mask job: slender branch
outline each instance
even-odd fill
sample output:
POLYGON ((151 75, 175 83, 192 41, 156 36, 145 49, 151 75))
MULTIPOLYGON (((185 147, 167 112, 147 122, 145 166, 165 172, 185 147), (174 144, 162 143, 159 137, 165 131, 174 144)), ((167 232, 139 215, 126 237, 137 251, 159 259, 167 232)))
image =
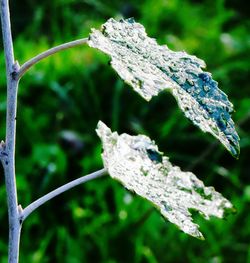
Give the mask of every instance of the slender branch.
POLYGON ((3 40, 6 67, 7 85, 7 104, 6 127, 6 142, 1 144, 1 159, 4 170, 6 187, 9 224, 9 240, 8 263, 17 263, 19 255, 19 247, 21 227, 19 220, 19 211, 18 207, 15 174, 15 148, 16 126, 16 109, 17 99, 18 81, 15 77, 16 73, 19 69, 18 63, 15 63, 13 48, 13 42, 11 32, 11 28, 9 8, 9 0, 1 0, 1 17, 3 40))
POLYGON ((9 9, 9 4, 8 0, 1 0, 1 20, 2 26, 3 42, 4 46, 5 58, 7 70, 9 72, 13 71, 12 70, 12 66, 14 63, 14 59, 13 44, 11 32, 10 16, 9 9))
POLYGON ((38 199, 29 205, 23 210, 21 215, 20 216, 20 220, 23 222, 32 212, 45 203, 55 197, 74 187, 86 182, 90 181, 97 178, 101 177, 107 173, 107 171, 106 169, 102 169, 100 170, 87 175, 74 180, 54 190, 38 199))
POLYGON ((31 59, 24 63, 20 68, 17 74, 17 79, 20 79, 30 67, 31 67, 42 60, 42 59, 46 58, 51 55, 63 50, 80 45, 87 43, 88 39, 89 38, 85 38, 81 39, 73 41, 54 47, 43 52, 31 59))

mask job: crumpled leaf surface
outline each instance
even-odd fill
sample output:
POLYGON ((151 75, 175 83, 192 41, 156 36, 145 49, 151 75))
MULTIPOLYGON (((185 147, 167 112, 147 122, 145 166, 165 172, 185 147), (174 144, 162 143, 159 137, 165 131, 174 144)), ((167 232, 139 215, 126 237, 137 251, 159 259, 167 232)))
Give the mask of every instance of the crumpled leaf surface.
POLYGON ((229 101, 225 93, 218 88, 217 82, 213 80, 210 73, 201 71, 205 66, 204 61, 188 54, 184 52, 176 52, 172 51, 166 46, 158 45, 155 39, 148 37, 143 26, 131 19, 117 21, 113 19, 110 19, 103 25, 101 30, 93 30, 89 37, 88 44, 92 47, 99 49, 111 57, 111 64, 123 80, 133 87, 144 99, 149 100, 163 90, 170 90, 176 99, 180 108, 191 121, 205 132, 209 132, 219 139, 224 146, 230 151, 233 156, 238 157, 239 153, 239 138, 235 130, 234 123, 231 118, 231 114, 233 111, 233 106, 229 101))
POLYGON ((143 197, 154 204, 160 211, 164 217, 177 226, 186 233, 203 240, 203 236, 199 230, 199 226, 193 222, 190 210, 198 210, 207 220, 211 216, 222 218, 224 213, 233 211, 232 204, 212 187, 205 187, 203 183, 193 173, 180 171, 180 168, 171 164, 168 159, 159 152, 157 145, 146 136, 142 135, 132 136, 125 134, 118 135, 116 131, 113 133, 105 124, 99 121, 97 129, 97 133, 101 139, 103 147, 103 152, 102 156, 105 168, 107 169, 111 177, 118 180, 129 190, 143 197))

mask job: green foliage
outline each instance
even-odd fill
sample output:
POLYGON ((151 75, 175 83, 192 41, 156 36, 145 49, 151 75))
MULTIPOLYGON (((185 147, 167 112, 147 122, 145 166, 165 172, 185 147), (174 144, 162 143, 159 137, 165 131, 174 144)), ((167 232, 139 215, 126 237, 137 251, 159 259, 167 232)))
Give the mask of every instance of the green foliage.
MULTIPOLYGON (((200 242, 182 234, 172 225, 168 224, 141 199, 130 194, 117 183, 105 178, 80 186, 45 205, 27 219, 22 230, 21 253, 21 262, 43 263, 48 262, 227 262, 250 262, 249 238, 250 234, 249 197, 249 159, 250 149, 249 96, 250 41, 249 32, 250 21, 247 16, 245 1, 227 1, 155 0, 135 1, 76 1, 57 0, 53 1, 13 1, 12 6, 13 25, 15 40, 15 53, 20 63, 53 45, 88 35, 91 27, 97 28, 109 17, 133 17, 147 28, 148 34, 174 50, 184 50, 201 58, 207 62, 207 67, 234 105, 236 110, 234 119, 241 138, 241 156, 237 162, 224 151, 222 147, 214 143, 214 139, 204 135, 189 123, 176 108, 176 102, 166 93, 154 98, 149 105, 124 85, 107 65, 107 57, 87 47, 83 47, 65 51, 41 62, 32 69, 23 78, 20 84, 17 123, 17 180, 19 195, 19 202, 24 206, 57 186, 101 167, 101 147, 95 132, 96 122, 101 119, 115 130, 132 134, 144 133, 155 139, 162 149, 170 154, 170 160, 185 170, 191 170, 208 185, 212 185, 232 202, 237 210, 237 214, 228 218, 226 223, 216 219, 206 223, 195 214, 195 221, 200 225, 206 241, 200 242), (65 135, 65 131, 72 132, 76 135, 72 141, 65 135)), ((0 74, 0 138, 4 138, 5 94, 5 75, 0 74)), ((0 263, 6 262, 7 248, 7 224, 0 224, 0 263)), ((1 222, 7 222, 6 205, 3 174, 1 170, 0 187, 0 214, 1 222)), ((2 52, 0 56, 1 69, 4 69, 2 52)))

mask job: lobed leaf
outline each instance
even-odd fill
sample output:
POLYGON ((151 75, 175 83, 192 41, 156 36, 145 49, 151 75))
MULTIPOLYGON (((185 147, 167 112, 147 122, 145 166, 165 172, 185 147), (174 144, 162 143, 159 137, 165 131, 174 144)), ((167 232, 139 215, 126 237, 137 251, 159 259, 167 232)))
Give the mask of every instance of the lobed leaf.
POLYGON ((162 215, 172 223, 176 225, 184 232, 198 238, 203 239, 203 235, 199 230, 199 226, 193 222, 190 209, 198 211, 201 215, 207 219, 211 216, 222 218, 224 213, 228 211, 233 211, 233 205, 212 187, 205 187, 203 183, 193 173, 180 171, 180 168, 171 164, 166 156, 159 152, 157 145, 146 136, 142 135, 132 136, 125 134, 118 135, 117 132, 112 133, 110 129, 103 123, 99 121, 97 129, 97 133, 101 139, 103 147, 103 152, 102 156, 105 168, 107 169, 111 177, 120 181, 127 189, 136 193, 154 204, 160 211, 162 215))
POLYGON ((211 133, 229 150, 234 157, 238 157, 239 153, 239 138, 230 115, 233 111, 233 106, 229 101, 226 94, 219 89, 216 81, 213 80, 210 73, 201 71, 205 66, 204 61, 188 54, 184 52, 176 52, 172 51, 166 46, 162 46, 158 45, 155 39, 148 37, 143 26, 131 19, 117 21, 113 19, 109 19, 102 27, 101 31, 93 29, 90 35, 88 43, 91 47, 97 48, 107 54, 111 57, 111 65, 125 82, 132 86, 135 91, 148 101, 162 91, 167 90, 171 91, 177 101, 179 106, 186 116, 196 125, 200 127, 202 131, 211 133))

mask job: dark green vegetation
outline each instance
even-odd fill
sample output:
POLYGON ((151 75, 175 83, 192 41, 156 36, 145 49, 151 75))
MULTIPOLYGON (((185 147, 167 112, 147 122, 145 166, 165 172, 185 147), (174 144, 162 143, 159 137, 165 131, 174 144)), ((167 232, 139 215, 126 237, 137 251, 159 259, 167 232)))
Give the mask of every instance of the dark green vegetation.
MULTIPOLYGON (((100 142, 94 130, 99 119, 108 124, 112 129, 133 134, 143 133, 155 140, 161 150, 170 156, 171 162, 193 172, 208 185, 212 185, 235 205, 237 213, 225 221, 217 219, 206 221, 197 215, 197 219, 205 236, 206 241, 200 241, 186 235, 166 221, 144 200, 129 193, 116 182, 107 177, 91 182, 67 192, 42 207, 27 219, 23 227, 20 263, 65 262, 69 263, 88 262, 201 262, 250 262, 250 168, 249 164, 250 148, 250 87, 249 83, 250 53, 250 19, 246 16, 250 13, 245 1, 194 1, 166 0, 124 1, 75 0, 31 1, 12 1, 11 5, 16 57, 21 63, 52 46, 68 41, 87 36, 91 27, 98 27, 110 17, 133 17, 145 26, 149 35, 157 38, 160 44, 166 43, 172 50, 184 50, 201 58, 206 61, 208 70, 233 103, 236 111, 233 115, 241 140, 241 155, 237 162, 210 134, 204 134, 184 117, 170 94, 163 93, 148 103, 123 83, 108 65, 108 57, 86 46, 62 52, 38 64, 23 77, 20 84, 17 123, 17 152, 16 165, 19 202, 24 206, 57 186, 102 167, 100 142)), ((7 262, 7 212, 3 174, 1 169, 0 186, 0 263, 7 262)), ((5 122, 5 81, 3 55, 1 50, 0 101, 0 138, 4 138, 5 122)))

